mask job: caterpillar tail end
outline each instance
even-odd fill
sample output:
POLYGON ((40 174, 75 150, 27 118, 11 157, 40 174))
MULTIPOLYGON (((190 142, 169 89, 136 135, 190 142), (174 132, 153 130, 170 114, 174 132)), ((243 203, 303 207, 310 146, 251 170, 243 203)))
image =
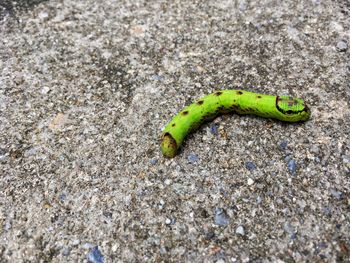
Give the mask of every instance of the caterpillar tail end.
POLYGON ((177 149, 178 149, 176 141, 170 133, 167 132, 163 134, 161 144, 161 149, 164 156, 164 157, 171 158, 175 157, 177 153, 177 149))

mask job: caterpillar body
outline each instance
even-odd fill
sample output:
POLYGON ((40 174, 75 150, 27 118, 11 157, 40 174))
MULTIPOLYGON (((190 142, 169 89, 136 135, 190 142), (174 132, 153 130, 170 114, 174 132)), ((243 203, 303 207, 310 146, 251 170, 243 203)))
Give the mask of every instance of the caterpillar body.
POLYGON ((287 96, 278 96, 259 94, 242 90, 221 90, 210 94, 196 101, 182 110, 168 123, 163 132, 161 138, 161 149, 164 156, 172 159, 176 154, 187 134, 196 129, 205 121, 210 121, 220 114, 230 113, 233 112, 239 114, 251 114, 267 118, 272 118, 287 122, 294 122, 305 121, 309 119, 311 113, 304 100, 287 96))

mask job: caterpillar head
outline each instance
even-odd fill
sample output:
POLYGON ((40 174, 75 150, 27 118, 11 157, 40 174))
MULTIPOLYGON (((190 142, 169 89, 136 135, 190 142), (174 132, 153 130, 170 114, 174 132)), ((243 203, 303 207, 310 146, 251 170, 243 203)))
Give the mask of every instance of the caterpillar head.
POLYGON ((299 121, 305 121, 309 119, 311 114, 310 110, 302 99, 290 97, 291 96, 277 96, 276 101, 276 107, 277 109, 283 117, 283 120, 292 122, 299 121))

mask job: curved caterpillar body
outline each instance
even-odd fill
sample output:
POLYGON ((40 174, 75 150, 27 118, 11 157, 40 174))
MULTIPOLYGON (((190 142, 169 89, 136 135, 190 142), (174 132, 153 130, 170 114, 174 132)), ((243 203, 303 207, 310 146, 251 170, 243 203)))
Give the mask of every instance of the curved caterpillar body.
POLYGON ((196 129, 204 122, 214 119, 219 114, 234 112, 240 114, 252 114, 267 118, 272 118, 288 122, 295 122, 308 120, 310 116, 310 111, 302 99, 295 98, 288 96, 275 96, 255 93, 242 90, 221 90, 208 95, 196 101, 192 104, 186 107, 181 111, 168 123, 163 132, 161 138, 161 146, 162 152, 165 157, 173 158, 176 154, 187 134, 196 129))

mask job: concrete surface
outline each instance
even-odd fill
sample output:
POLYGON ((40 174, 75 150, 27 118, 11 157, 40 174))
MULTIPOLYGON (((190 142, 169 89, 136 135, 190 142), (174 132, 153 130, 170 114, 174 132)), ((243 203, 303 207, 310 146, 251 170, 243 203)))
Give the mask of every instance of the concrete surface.
POLYGON ((315 262, 349 262, 350 258, 350 109, 350 55, 350 6, 348 1, 315 0, 209 1, 112 1, 73 0, 23 1, 0 0, 0 262, 315 262), (167 160, 160 155, 159 142, 161 130, 174 114, 191 101, 215 90, 237 87, 262 93, 291 95, 305 98, 312 111, 312 119, 304 124, 289 125, 277 121, 248 116, 226 115, 204 125, 187 139, 181 152, 175 159, 167 160))

